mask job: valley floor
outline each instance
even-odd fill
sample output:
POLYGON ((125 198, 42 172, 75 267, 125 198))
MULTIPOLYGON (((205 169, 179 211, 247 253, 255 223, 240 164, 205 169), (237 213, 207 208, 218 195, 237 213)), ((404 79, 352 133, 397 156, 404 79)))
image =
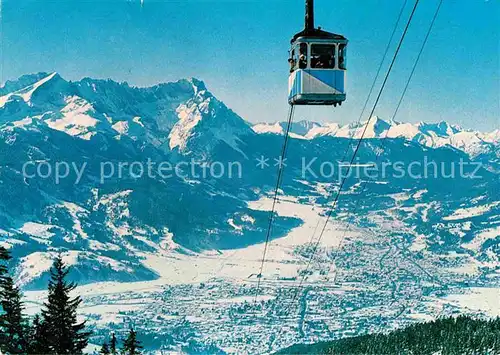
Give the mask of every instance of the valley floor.
MULTIPOLYGON (((324 210, 312 204, 305 204, 292 197, 282 197, 276 208, 279 215, 297 217, 303 221, 302 225, 292 230, 286 237, 273 240, 269 245, 258 297, 255 299, 257 280, 262 258, 263 243, 240 249, 195 254, 184 250, 172 242, 165 244, 161 254, 144 254, 144 263, 160 275, 155 281, 126 283, 106 282, 81 286, 75 291, 83 297, 82 317, 95 327, 97 336, 92 341, 97 344, 102 340, 99 334, 107 334, 110 329, 123 330, 132 324, 144 338, 144 344, 151 349, 178 349, 193 346, 193 342, 204 347, 213 346, 229 353, 260 353, 271 352, 298 342, 312 342, 397 328, 413 322, 461 313, 499 315, 500 285, 497 278, 492 278, 490 284, 478 283, 464 285, 465 276, 458 272, 450 276, 450 269, 444 270, 441 260, 429 254, 424 258, 417 258, 412 250, 415 241, 409 242, 381 229, 352 227, 341 219, 329 222, 313 261, 308 268, 308 261, 325 219, 324 210)), ((44 292, 27 292, 29 313, 38 311, 45 296, 44 292)), ((269 210, 272 202, 268 197, 248 204, 250 208, 257 210, 269 210)))

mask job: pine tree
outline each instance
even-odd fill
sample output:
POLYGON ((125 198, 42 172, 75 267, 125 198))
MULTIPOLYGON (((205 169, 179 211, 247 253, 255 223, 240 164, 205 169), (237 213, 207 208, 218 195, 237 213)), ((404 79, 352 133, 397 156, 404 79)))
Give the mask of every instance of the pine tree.
POLYGON ((137 340, 137 333, 133 330, 135 329, 131 328, 128 335, 127 339, 124 342, 122 352, 127 355, 135 355, 140 354, 140 350, 142 349, 141 343, 137 340))
POLYGON ((84 348, 87 346, 90 333, 84 331, 85 326, 85 322, 77 323, 77 310, 82 301, 80 297, 70 299, 70 292, 76 288, 76 284, 66 281, 69 270, 59 256, 54 262, 51 272, 51 277, 48 288, 48 300, 44 305, 42 312, 43 319, 42 324, 47 336, 47 342, 51 353, 64 354, 81 354, 84 348))
POLYGON ((28 343, 27 334, 28 329, 26 325, 25 320, 22 313, 23 309, 22 296, 20 290, 15 285, 12 278, 7 275, 7 263, 11 258, 8 250, 4 247, 0 247, 0 305, 1 309, 0 314, 0 350, 13 354, 26 352, 28 343))
POLYGON ((31 329, 30 339, 30 343, 28 351, 29 354, 49 354, 50 350, 48 342, 48 337, 47 330, 45 326, 42 322, 39 315, 35 315, 31 329))
POLYGON ((12 278, 3 276, 0 280, 0 304, 2 311, 0 314, 0 349, 11 354, 25 353, 27 351, 28 341, 28 328, 23 315, 23 309, 22 296, 20 290, 15 285, 12 278))
POLYGON ((1 246, 0 247, 0 278, 2 278, 7 272, 7 268, 5 264, 9 261, 11 257, 7 249, 1 246))
POLYGON ((117 353, 117 341, 114 331, 111 336, 110 345, 110 352, 112 355, 116 355, 117 353))
POLYGON ((111 354, 110 353, 110 350, 108 345, 107 342, 104 342, 101 349, 100 354, 107 355, 111 354))

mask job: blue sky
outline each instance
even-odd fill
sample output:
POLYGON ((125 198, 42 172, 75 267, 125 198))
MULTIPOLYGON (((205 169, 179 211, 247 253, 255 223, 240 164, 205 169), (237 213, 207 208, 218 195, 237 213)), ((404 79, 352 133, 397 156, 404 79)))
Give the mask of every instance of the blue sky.
MULTIPOLYGON (((144 0, 142 7, 140 1, 2 0, 2 55, 1 82, 28 73, 42 71, 57 71, 68 80, 77 80, 83 77, 108 78, 142 86, 189 77, 202 78, 213 93, 244 118, 254 122, 284 120, 287 110, 286 98, 288 69, 287 57, 290 37, 303 28, 303 0, 170 0, 158 1, 144 0)), ((443 6, 400 111, 396 120, 409 122, 446 120, 472 129, 491 130, 500 127, 500 27, 500 2, 496 0, 444 0, 443 6)), ((348 51, 348 99, 341 108, 299 107, 295 118, 345 123, 357 120, 403 0, 316 0, 316 24, 327 30, 345 35, 350 41, 348 51)), ((438 0, 422 0, 376 113, 384 119, 391 116, 438 2, 438 0)), ((413 0, 408 0, 404 20, 409 16, 413 0)), ((400 26, 397 39, 404 29, 400 26)))

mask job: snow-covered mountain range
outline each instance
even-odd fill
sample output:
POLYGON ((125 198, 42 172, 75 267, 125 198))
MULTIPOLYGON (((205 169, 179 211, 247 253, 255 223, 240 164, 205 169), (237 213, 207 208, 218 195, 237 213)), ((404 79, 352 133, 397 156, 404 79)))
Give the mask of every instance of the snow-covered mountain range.
MULTIPOLYGON (((491 315, 496 309, 479 300, 496 295, 500 287, 500 200, 499 131, 484 133, 468 131, 444 122, 436 124, 403 124, 372 118, 355 162, 359 169, 385 163, 384 173, 362 172, 349 177, 321 240, 318 231, 329 206, 328 194, 339 189, 345 152, 349 152, 350 137, 359 138, 363 124, 339 125, 301 121, 294 124, 258 303, 252 302, 266 234, 284 123, 251 125, 211 94, 202 81, 193 79, 140 88, 108 80, 84 79, 71 83, 55 73, 38 73, 7 82, 0 90, 0 243, 12 249, 17 282, 27 290, 44 289, 51 261, 58 252, 73 268, 71 276, 82 285, 78 290, 84 297, 84 313, 98 333, 110 328, 120 331, 134 321, 150 349, 241 352, 261 352, 264 343, 269 352, 298 340, 305 342, 376 330, 377 324, 395 327, 418 319, 459 312, 491 315), (428 162, 435 164, 436 176, 425 176, 428 162), (282 307, 297 298, 289 316, 282 307), (316 241, 320 247, 309 265, 308 261, 316 241), (411 170, 412 174, 401 174, 395 162, 411 170), (306 282, 302 290, 295 287, 303 276, 306 282)), ((44 295, 37 291, 30 291, 30 309, 38 307, 44 295)))
MULTIPOLYGON (((427 123, 421 122, 416 124, 395 122, 388 122, 374 115, 368 123, 364 138, 403 138, 433 148, 448 146, 456 148, 474 156, 487 153, 496 153, 500 158, 500 128, 487 133, 464 129, 459 126, 450 124, 444 121, 437 123, 427 123)), ((291 131, 295 137, 312 140, 319 137, 360 138, 365 130, 366 121, 362 122, 343 125, 336 123, 321 124, 316 122, 300 121, 291 126, 291 131)), ((283 135, 286 130, 286 121, 276 123, 261 123, 253 125, 253 130, 259 134, 278 134, 283 135)))

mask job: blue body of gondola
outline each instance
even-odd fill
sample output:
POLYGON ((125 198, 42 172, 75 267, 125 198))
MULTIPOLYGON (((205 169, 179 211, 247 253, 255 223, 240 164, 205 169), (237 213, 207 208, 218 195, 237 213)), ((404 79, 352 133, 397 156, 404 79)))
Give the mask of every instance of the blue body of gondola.
POLYGON ((290 62, 292 66, 289 78, 289 89, 288 100, 290 104, 297 105, 334 105, 341 104, 346 98, 345 84, 346 78, 346 48, 347 40, 322 40, 311 38, 306 39, 299 37, 292 46, 290 62), (319 68, 315 64, 314 50, 315 46, 319 46, 332 48, 331 55, 329 59, 330 65, 327 65, 328 68, 319 68), (300 54, 297 54, 302 44, 304 60, 303 65, 299 65, 300 60, 300 54))

